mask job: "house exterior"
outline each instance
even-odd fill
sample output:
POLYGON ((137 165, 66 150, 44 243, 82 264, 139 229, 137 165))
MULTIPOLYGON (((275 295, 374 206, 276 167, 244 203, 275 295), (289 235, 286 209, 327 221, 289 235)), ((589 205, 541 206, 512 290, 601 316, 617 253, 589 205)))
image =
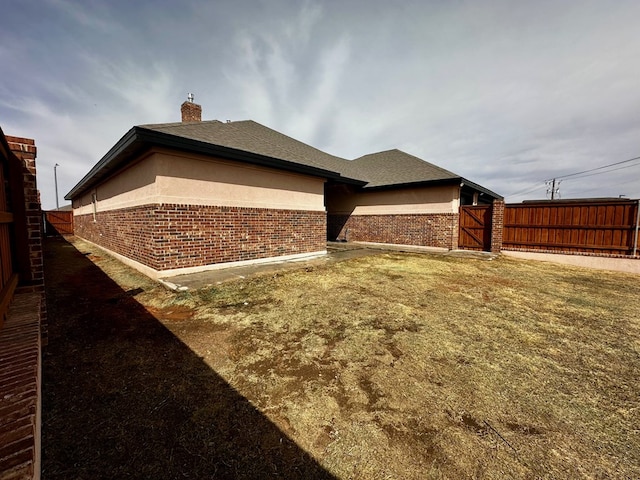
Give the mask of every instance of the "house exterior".
POLYGON ((201 120, 201 107, 190 100, 182 104, 183 122, 135 126, 121 139, 64 198, 73 202, 75 235, 98 244, 154 278, 252 262, 299 258, 326 253, 326 240, 345 239, 360 241, 457 248, 458 213, 461 203, 502 201, 499 196, 452 173, 397 150, 370 155, 352 161, 333 156, 252 121, 226 122, 201 120))

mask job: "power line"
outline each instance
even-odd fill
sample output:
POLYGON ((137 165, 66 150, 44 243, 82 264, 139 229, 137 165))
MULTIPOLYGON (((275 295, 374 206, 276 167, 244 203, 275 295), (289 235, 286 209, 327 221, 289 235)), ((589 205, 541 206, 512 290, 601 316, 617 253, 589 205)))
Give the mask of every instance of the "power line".
POLYGON ((510 197, 518 195, 524 195, 524 194, 532 192, 538 189, 543 187, 545 184, 545 182, 541 181, 532 186, 526 188, 526 189, 519 191, 506 195, 506 197, 510 197))
POLYGON ((575 176, 600 170, 625 163, 633 161, 640 160, 640 156, 617 162, 587 170, 566 175, 554 177, 557 179, 561 179, 569 177, 575 176))
MULTIPOLYGON (((640 166, 640 162, 639 164, 627 165, 602 172, 600 172, 592 173, 584 175, 577 176, 572 180, 603 174, 605 174, 619 170, 620 170, 633 167, 640 166)), ((556 177, 556 179, 561 178, 567 178, 565 177, 556 177)), ((575 175, 580 175, 578 174, 572 174, 575 175)))
POLYGON ((636 157, 590 169, 561 176, 557 176, 553 178, 542 181, 524 189, 507 195, 504 197, 510 197, 530 193, 541 187, 541 184, 546 185, 554 180, 558 180, 573 177, 582 178, 596 175, 609 173, 621 169, 634 167, 640 165, 640 163, 601 172, 597 171, 602 170, 610 167, 640 160, 640 156, 636 157), (582 175, 587 173, 591 175, 582 175), (592 172, 598 172, 599 173, 591 173, 592 172))

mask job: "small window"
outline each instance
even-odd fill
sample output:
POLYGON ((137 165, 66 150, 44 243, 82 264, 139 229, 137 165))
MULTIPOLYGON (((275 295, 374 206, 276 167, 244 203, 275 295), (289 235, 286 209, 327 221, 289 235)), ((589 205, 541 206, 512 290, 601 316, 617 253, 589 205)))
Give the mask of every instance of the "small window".
POLYGON ((97 206, 97 194, 95 191, 93 194, 92 192, 92 196, 93 216, 93 221, 96 222, 97 206))

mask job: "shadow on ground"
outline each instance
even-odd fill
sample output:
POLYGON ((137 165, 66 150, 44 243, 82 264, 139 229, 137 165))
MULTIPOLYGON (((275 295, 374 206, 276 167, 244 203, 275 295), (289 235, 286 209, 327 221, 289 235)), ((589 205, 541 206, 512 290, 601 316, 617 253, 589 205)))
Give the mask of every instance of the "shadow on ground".
POLYGON ((138 290, 125 292, 72 245, 57 237, 45 242, 45 263, 49 324, 49 342, 43 361, 43 479, 118 478, 171 479, 247 478, 328 479, 334 478, 210 368, 135 300, 138 290))

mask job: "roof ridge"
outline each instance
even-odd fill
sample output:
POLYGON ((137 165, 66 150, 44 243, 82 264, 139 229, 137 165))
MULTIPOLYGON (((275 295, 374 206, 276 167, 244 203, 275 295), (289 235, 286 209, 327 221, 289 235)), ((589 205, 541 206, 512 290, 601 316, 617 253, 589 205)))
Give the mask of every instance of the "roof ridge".
MULTIPOLYGON (((279 136, 284 137, 292 141, 300 144, 324 155, 332 157, 339 160, 350 161, 344 158, 336 156, 324 151, 281 132, 264 125, 256 121, 250 119, 240 121, 230 122, 230 126, 236 123, 251 123, 270 131, 279 136)), ((297 155, 298 153, 288 148, 282 144, 269 141, 267 143, 280 149, 292 155, 297 155)), ((255 135, 251 131, 248 134, 256 140, 264 142, 264 139, 255 135)), ((247 134, 247 132, 242 133, 247 134)))
POLYGON ((225 123, 216 119, 211 120, 202 121, 184 122, 176 122, 160 123, 144 124, 137 125, 135 126, 145 128, 156 127, 169 128, 176 127, 184 125, 209 124, 218 123, 225 123))
POLYGON ((421 162, 429 165, 435 168, 444 172, 449 173, 455 176, 459 176, 457 174, 449 170, 442 167, 422 158, 397 148, 393 148, 391 149, 382 151, 369 154, 357 158, 353 161, 364 159, 366 157, 371 157, 391 152, 397 152, 409 157, 413 158, 421 162))

